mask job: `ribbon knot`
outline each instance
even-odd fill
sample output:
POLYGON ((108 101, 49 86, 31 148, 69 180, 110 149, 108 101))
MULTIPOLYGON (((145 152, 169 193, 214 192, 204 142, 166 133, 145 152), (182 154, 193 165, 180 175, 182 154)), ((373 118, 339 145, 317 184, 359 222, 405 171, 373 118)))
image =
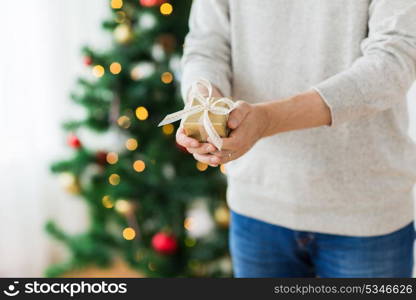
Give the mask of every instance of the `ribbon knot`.
POLYGON ((202 119, 204 128, 214 145, 221 151, 223 141, 214 128, 209 116, 209 112, 218 115, 227 115, 235 108, 235 104, 231 99, 224 97, 217 99, 212 97, 213 88, 210 82, 204 79, 200 79, 192 84, 190 92, 189 91, 187 102, 184 109, 166 116, 157 126, 161 126, 172 123, 181 119, 181 126, 186 118, 191 115, 201 112, 203 112, 202 119), (208 95, 204 96, 198 86, 204 86, 208 90, 208 95), (199 104, 191 106, 194 99, 199 104), (224 103, 226 107, 217 106, 224 103))

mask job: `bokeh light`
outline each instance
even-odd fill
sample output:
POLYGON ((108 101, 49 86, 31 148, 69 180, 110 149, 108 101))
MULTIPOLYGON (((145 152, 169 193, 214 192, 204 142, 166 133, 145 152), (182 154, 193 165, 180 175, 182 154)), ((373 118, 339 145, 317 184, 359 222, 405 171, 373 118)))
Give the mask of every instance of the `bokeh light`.
POLYGON ((144 161, 140 160, 138 160, 133 163, 133 167, 136 172, 142 172, 144 171, 146 166, 144 161))
POLYGON ((120 116, 118 120, 117 119, 117 124, 122 128, 126 129, 130 127, 131 123, 130 118, 126 116, 120 116))
POLYGON ((189 231, 190 229, 191 231, 192 227, 194 221, 192 217, 187 217, 184 221, 184 228, 189 231))
POLYGON ((138 142, 137 140, 133 138, 130 138, 126 141, 125 146, 129 151, 135 151, 138 147, 138 142))
POLYGON ((112 165, 117 163, 118 161, 118 154, 114 152, 110 152, 106 155, 106 159, 109 164, 113 164, 112 165))
POLYGON ((137 119, 141 120, 145 120, 147 119, 149 115, 148 111, 145 107, 141 106, 137 108, 135 114, 136 112, 136 115, 137 119))
POLYGON ((117 62, 113 62, 110 66, 110 72, 115 75, 119 74, 120 73, 122 69, 121 64, 117 62))
POLYGON ((97 65, 93 67, 92 70, 93 75, 98 78, 102 77, 104 75, 105 71, 104 67, 100 65, 97 65))
POLYGON ((224 174, 226 174, 226 169, 224 164, 223 163, 220 167, 220 171, 224 174))
POLYGON ((173 79, 173 77, 172 73, 168 72, 164 72, 161 76, 161 81, 166 84, 168 84, 172 83, 173 79))
POLYGON ((200 171, 201 171, 201 172, 206 170, 208 169, 208 165, 204 163, 198 161, 196 164, 196 168, 200 171))
POLYGON ((118 9, 122 8, 123 4, 123 0, 111 0, 111 8, 116 9, 118 9))
POLYGON ((126 20, 126 13, 122 11, 120 11, 116 12, 115 22, 116 21, 118 23, 124 23, 126 20))
POLYGON ((109 177, 109 182, 111 185, 115 185, 114 186, 119 184, 121 179, 120 180, 120 176, 117 174, 111 174, 109 177))
POLYGON ((174 132, 175 128, 174 125, 170 124, 167 124, 163 126, 162 129, 163 133, 166 135, 170 135, 174 132))
POLYGON ((128 227, 124 229, 122 234, 123 234, 124 239, 128 240, 132 240, 136 237, 136 233, 134 229, 130 227, 128 227))
POLYGON ((173 11, 173 6, 169 3, 164 3, 160 6, 160 10, 161 14, 166 15, 170 15, 173 11))
POLYGON ((102 197, 102 203, 104 207, 110 209, 111 207, 112 209, 114 205, 112 201, 111 200, 110 196, 106 195, 102 197))
POLYGON ((124 215, 129 214, 132 212, 133 208, 133 206, 131 202, 127 200, 122 199, 118 199, 115 204, 115 208, 117 212, 124 215))

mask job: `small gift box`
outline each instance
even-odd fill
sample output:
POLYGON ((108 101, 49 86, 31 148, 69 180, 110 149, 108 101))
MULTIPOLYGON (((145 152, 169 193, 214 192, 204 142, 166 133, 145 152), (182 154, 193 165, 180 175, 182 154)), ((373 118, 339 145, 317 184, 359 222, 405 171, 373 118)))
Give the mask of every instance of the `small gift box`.
POLYGON ((227 137, 229 131, 227 126, 227 122, 229 114, 235 107, 235 103, 230 99, 225 97, 219 98, 212 97, 212 85, 207 81, 202 79, 195 82, 192 86, 189 95, 188 103, 184 109, 175 113, 167 115, 158 125, 161 126, 180 120, 186 135, 194 138, 201 142, 206 142, 209 136, 212 143, 221 151, 222 145, 221 137, 227 137), (203 95, 200 91, 200 85, 208 91, 207 96, 203 95))
MULTIPOLYGON (((195 139, 201 142, 206 142, 208 138, 208 133, 204 126, 203 116, 204 112, 203 111, 190 115, 184 119, 183 124, 184 131, 186 135, 195 139)), ((229 133, 229 129, 227 125, 228 118, 229 114, 215 114, 211 112, 208 112, 208 117, 216 133, 222 138, 227 137, 229 133)), ((227 109, 228 107, 226 103, 220 102, 215 105, 221 107, 227 109)), ((199 105, 199 103, 196 99, 192 99, 191 107, 199 105)), ((208 100, 212 103, 221 98, 212 98, 208 100)))

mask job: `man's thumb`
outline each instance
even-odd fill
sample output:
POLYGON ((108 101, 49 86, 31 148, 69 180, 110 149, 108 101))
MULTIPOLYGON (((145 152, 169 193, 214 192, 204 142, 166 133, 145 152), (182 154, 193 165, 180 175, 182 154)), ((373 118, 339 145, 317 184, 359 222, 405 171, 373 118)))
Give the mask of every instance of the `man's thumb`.
POLYGON ((232 129, 235 129, 240 126, 240 125, 244 120, 248 114, 250 110, 250 105, 247 103, 243 101, 238 101, 235 108, 230 114, 228 121, 228 127, 232 129))

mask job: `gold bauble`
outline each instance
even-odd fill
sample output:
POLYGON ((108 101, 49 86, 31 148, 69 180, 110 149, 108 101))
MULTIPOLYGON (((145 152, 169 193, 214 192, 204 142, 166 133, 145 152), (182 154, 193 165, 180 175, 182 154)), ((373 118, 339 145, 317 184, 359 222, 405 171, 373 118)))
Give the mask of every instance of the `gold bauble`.
POLYGON ((69 194, 76 195, 80 194, 80 188, 78 184, 75 183, 66 187, 65 188, 65 189, 69 194))
POLYGON ((123 199, 120 199, 116 201, 115 206, 115 210, 119 213, 123 215, 128 215, 133 213, 135 208, 134 204, 131 201, 123 199))
POLYGON ((130 26, 126 24, 119 24, 115 29, 113 35, 114 33, 114 37, 117 42, 123 44, 128 43, 132 38, 132 31, 130 26))
POLYGON ((230 218, 230 214, 229 210, 226 206, 222 205, 215 210, 214 215, 215 220, 218 225, 222 227, 227 227, 229 226, 230 218))
POLYGON ((67 172, 66 172, 59 175, 59 180, 61 184, 65 191, 71 194, 76 195, 80 193, 80 187, 79 182, 75 175, 71 173, 67 172))

